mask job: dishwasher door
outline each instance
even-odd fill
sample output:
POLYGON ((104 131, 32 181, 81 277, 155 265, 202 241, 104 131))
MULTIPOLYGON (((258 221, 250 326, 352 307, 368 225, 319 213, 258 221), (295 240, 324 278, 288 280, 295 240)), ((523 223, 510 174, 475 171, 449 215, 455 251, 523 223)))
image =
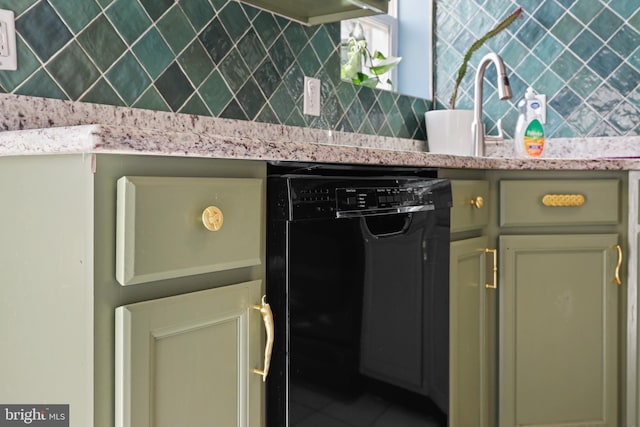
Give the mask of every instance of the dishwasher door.
POLYGON ((449 206, 400 213, 366 214, 298 220, 269 221, 267 291, 277 325, 271 373, 267 383, 267 426, 302 426, 315 422, 327 427, 349 425, 348 420, 324 410, 337 407, 363 410, 356 402, 372 403, 361 416, 373 420, 398 411, 419 421, 419 425, 446 425, 448 401, 448 338, 449 206))

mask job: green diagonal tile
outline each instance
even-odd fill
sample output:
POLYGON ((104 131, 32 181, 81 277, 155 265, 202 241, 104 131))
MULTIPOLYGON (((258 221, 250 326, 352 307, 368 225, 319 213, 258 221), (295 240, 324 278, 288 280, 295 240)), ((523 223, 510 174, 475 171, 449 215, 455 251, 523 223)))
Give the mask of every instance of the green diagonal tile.
POLYGON ((309 39, 307 35, 302 28, 302 24, 292 23, 284 30, 284 35, 291 48, 293 52, 300 52, 303 47, 307 44, 309 39))
POLYGON ((210 116, 211 114, 202 100, 195 92, 192 97, 185 104, 179 111, 181 113, 198 115, 205 116, 210 116))
POLYGON ((152 23, 145 12, 137 1, 125 0, 115 0, 106 10, 106 14, 115 27, 126 42, 131 43, 143 34, 152 23))
POLYGON ((58 99, 69 99, 52 78, 48 75, 44 69, 41 69, 34 74, 20 87, 15 92, 16 94, 23 95, 34 96, 58 99))
POLYGON ((79 101, 100 104, 114 105, 121 106, 126 106, 122 100, 104 79, 100 79, 79 101))
POLYGON ((72 35, 55 11, 47 2, 38 2, 35 6, 17 18, 15 24, 16 30, 42 61, 47 61, 71 40, 72 35))
POLYGON ((241 6, 235 1, 229 1, 218 14, 218 16, 224 26, 232 39, 237 40, 243 35, 250 26, 250 23, 241 6))
POLYGON ((311 43, 314 49, 318 55, 320 61, 323 63, 335 52, 335 47, 332 42, 324 26, 321 26, 320 28, 311 39, 311 43))
POLYGON ((208 22, 214 17, 214 11, 210 3, 206 0, 180 0, 179 4, 187 17, 191 22, 197 32, 203 29, 208 22))
POLYGON ((134 103, 133 107, 138 108, 169 112, 170 108, 159 93, 155 87, 152 86, 147 89, 139 99, 134 103))
POLYGON ((280 124, 280 123, 276 115, 267 103, 260 112, 258 116, 257 116, 255 120, 259 122, 266 123, 276 124, 280 124))
POLYGON ((225 118, 240 120, 247 120, 247 116, 235 99, 232 99, 225 109, 221 114, 220 117, 225 118))
POLYGON ((281 122, 284 123, 291 113, 295 105, 294 101, 283 83, 276 90, 270 99, 269 103, 272 109, 276 114, 281 122))
POLYGON ((316 76, 321 67, 321 64, 316 55, 311 45, 307 45, 300 53, 297 59, 298 64, 303 71, 305 76, 316 76))
POLYGON ((173 61, 174 56, 169 48, 164 41, 160 34, 155 28, 151 28, 132 48, 133 52, 143 66, 152 78, 158 77, 167 67, 173 61))
POLYGON ((193 84, 196 86, 200 85, 211 72, 214 68, 213 62, 198 39, 195 39, 190 46, 185 49, 178 59, 183 69, 193 84))
POLYGON ((93 0, 49 0, 58 13, 76 35, 81 30, 99 14, 101 10, 97 3, 93 0))
POLYGON ((142 67, 131 53, 128 53, 123 57, 106 73, 106 77, 125 102, 130 105, 142 94, 151 83, 151 81, 142 67))
POLYGON ((233 91, 237 91, 241 87, 242 87, 250 75, 250 71, 244 63, 242 57, 237 49, 233 49, 222 62, 219 66, 219 69, 226 82, 233 91))
POLYGON ((156 81, 154 85, 172 109, 172 111, 178 111, 185 102, 192 94, 195 90, 177 63, 174 62, 156 81))
POLYGON ((255 19, 253 24, 255 28, 258 35, 268 50, 278 37, 280 31, 278 26, 272 14, 263 11, 259 13, 255 19))
POLYGON ((77 39, 80 44, 97 65, 101 71, 105 71, 125 52, 126 46, 109 21, 104 16, 100 16, 80 33, 77 39))
POLYGON ((179 54, 186 46, 192 42, 196 35, 189 21, 180 8, 176 5, 170 9, 166 13, 157 24, 158 28, 175 54, 179 54))
POLYGON ((250 69, 256 69, 266 56, 266 52, 255 30, 250 29, 238 43, 238 49, 244 60, 250 69))
POLYGON ((175 0, 140 0, 140 1, 152 20, 156 21, 163 14, 171 7, 175 0))
POLYGON ((198 90, 199 93, 204 101, 215 116, 217 116, 221 113, 231 100, 233 96, 231 91, 218 71, 214 71, 203 83, 198 90))
POLYGON ((69 96, 72 100, 76 100, 98 79, 100 74, 89 58, 80 47, 77 42, 73 42, 60 52, 46 67, 49 72, 52 76, 69 96))
POLYGON ((236 95, 237 100, 246 113, 249 120, 253 120, 264 106, 266 101, 254 79, 249 79, 245 85, 240 89, 236 95))

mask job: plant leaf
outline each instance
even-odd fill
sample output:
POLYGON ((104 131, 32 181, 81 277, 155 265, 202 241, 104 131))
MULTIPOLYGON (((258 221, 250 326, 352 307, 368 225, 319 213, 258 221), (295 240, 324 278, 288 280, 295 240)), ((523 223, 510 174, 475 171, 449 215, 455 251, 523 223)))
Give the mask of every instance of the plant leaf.
POLYGON ((383 74, 391 69, 397 65, 403 59, 400 57, 389 56, 388 58, 380 59, 374 59, 372 62, 372 66, 368 67, 373 74, 378 75, 383 74))
POLYGON ((476 51, 487 41, 495 36, 512 24, 521 14, 523 9, 520 7, 480 38, 474 42, 466 52, 463 58, 463 62, 457 72, 457 75, 453 91, 449 102, 451 109, 455 109, 455 106, 457 97, 458 89, 467 71, 467 65, 473 54, 476 51))
POLYGON ((379 82, 379 79, 376 77, 371 77, 363 73, 359 72, 358 74, 357 72, 357 78, 353 80, 355 84, 361 85, 366 87, 375 88, 379 82))

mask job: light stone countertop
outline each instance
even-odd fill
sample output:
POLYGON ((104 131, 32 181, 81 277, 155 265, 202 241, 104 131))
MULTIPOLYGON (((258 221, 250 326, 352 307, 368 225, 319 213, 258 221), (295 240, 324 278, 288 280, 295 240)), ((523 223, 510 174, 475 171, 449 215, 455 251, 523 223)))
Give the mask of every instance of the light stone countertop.
POLYGON ((0 122, 4 131, 0 131, 0 156, 88 153, 105 153, 295 161, 481 169, 568 170, 640 170, 640 137, 561 139, 548 140, 545 149, 545 158, 529 159, 511 158, 512 150, 509 143, 487 146, 488 157, 479 158, 425 153, 425 141, 393 138, 189 115, 5 94, 0 96, 0 122))

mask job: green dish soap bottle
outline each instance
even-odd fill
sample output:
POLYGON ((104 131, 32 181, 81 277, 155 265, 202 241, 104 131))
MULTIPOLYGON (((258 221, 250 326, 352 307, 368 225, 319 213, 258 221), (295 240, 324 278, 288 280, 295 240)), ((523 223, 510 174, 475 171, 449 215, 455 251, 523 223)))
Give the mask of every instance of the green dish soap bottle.
POLYGON ((542 155, 544 148, 544 129, 543 125, 544 119, 543 114, 544 107, 540 101, 536 96, 537 95, 533 88, 529 87, 526 91, 524 98, 518 104, 519 115, 516 126, 514 141, 515 154, 519 157, 538 157, 542 155))

